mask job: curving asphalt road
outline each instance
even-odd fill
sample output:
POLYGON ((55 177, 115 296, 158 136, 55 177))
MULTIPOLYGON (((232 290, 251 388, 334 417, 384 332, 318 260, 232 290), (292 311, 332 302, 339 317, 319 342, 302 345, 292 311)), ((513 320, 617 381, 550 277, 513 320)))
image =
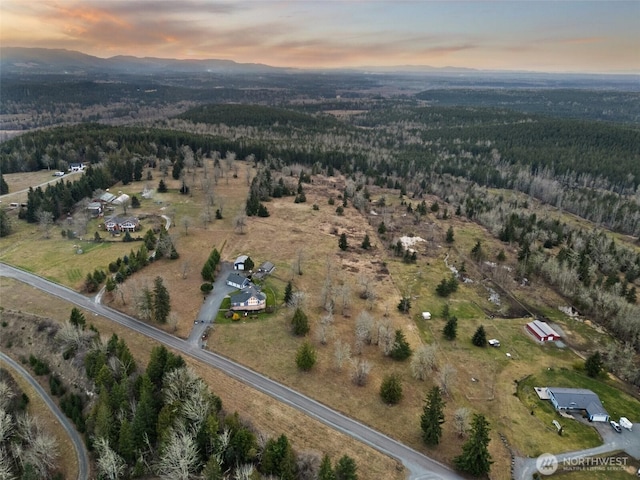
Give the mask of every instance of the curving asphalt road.
POLYGON ((71 440, 75 449, 78 462, 78 480, 86 480, 89 476, 89 460, 87 451, 84 443, 75 428, 65 414, 61 411, 53 400, 36 380, 18 363, 0 351, 0 359, 8 364, 30 384, 42 398, 54 415, 64 428, 71 440))
POLYGON ((204 363, 224 372, 231 377, 258 390, 363 443, 402 462, 408 471, 410 480, 457 480, 462 478, 448 467, 395 440, 304 395, 224 357, 205 350, 156 328, 94 301, 70 289, 33 274, 0 263, 0 275, 13 278, 92 312, 98 314, 204 363))

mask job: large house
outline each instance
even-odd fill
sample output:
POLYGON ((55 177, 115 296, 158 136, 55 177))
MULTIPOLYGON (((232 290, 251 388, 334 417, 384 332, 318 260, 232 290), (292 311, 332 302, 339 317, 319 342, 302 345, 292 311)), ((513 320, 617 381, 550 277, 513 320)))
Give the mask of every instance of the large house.
POLYGON ((230 309, 236 311, 257 311, 265 309, 266 305, 266 295, 258 290, 255 286, 251 285, 230 298, 231 302, 230 309))
POLYGON ((116 233, 121 232, 134 232, 139 229, 140 226, 138 218, 132 217, 113 216, 105 220, 105 227, 107 231, 116 233))
POLYGON ((526 328, 538 341, 543 342, 554 341, 560 339, 560 335, 554 330, 546 323, 538 320, 534 320, 534 321, 527 323, 526 328))
POLYGON ((243 289, 251 285, 251 283, 249 279, 237 273, 232 272, 228 276, 226 282, 227 285, 240 289, 243 289))
POLYGON ((558 387, 547 387, 549 399, 553 405, 557 410, 576 411, 585 411, 588 417, 589 421, 602 422, 607 422, 609 419, 609 415, 603 406, 597 394, 587 389, 564 388, 558 387))

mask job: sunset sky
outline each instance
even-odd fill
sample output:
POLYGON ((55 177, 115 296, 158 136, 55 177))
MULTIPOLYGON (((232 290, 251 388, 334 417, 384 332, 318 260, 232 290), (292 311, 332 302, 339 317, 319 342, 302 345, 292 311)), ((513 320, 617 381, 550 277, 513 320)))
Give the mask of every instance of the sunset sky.
POLYGON ((640 72, 640 0, 574 1, 531 0, 527 1, 471 1, 275 0, 231 1, 205 0, 0 0, 0 45, 70 49, 101 57, 124 55, 193 59, 213 58, 305 68, 419 65, 467 67, 483 69, 526 70, 557 72, 640 72))

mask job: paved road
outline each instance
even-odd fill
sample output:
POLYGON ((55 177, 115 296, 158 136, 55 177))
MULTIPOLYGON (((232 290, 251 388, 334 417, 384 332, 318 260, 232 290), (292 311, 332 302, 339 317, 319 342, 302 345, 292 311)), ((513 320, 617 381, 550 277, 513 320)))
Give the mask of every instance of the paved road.
MULTIPOLYGON (((640 460, 640 424, 636 423, 633 427, 631 432, 625 429, 620 433, 615 432, 609 423, 603 423, 595 422, 589 424, 599 432, 603 440, 603 444, 597 447, 554 455, 559 462, 559 472, 562 468, 565 461, 568 466, 577 465, 570 460, 573 460, 601 455, 613 452, 624 451, 633 457, 640 460)), ((537 471, 536 458, 530 458, 516 457, 514 468, 514 475, 516 479, 531 479, 537 471)), ((582 419, 577 419, 574 421, 582 421, 582 419)))
POLYGON ((44 187, 51 183, 56 183, 61 180, 65 181, 71 176, 81 174, 85 172, 70 172, 61 177, 55 177, 40 184, 17 191, 8 193, 0 196, 3 202, 11 198, 12 196, 28 192, 30 188, 36 189, 38 187, 44 187))
MULTIPOLYGON (((36 391, 40 395, 54 415, 64 428, 72 442, 75 450, 78 462, 78 480, 84 480, 89 478, 89 460, 87 451, 84 442, 68 418, 62 412, 53 400, 41 386, 20 364, 16 362, 10 357, 0 351, 0 359, 8 364, 26 380, 36 391)), ((63 456, 67 452, 58 452, 63 456)))
POLYGON ((260 391, 365 444, 402 462, 408 471, 410 480, 444 480, 463 479, 459 475, 446 466, 397 441, 302 394, 224 357, 197 347, 187 341, 178 338, 106 306, 95 303, 94 299, 88 298, 70 289, 19 269, 0 263, 0 275, 16 279, 87 310, 105 317, 195 359, 224 372, 231 377, 260 391))

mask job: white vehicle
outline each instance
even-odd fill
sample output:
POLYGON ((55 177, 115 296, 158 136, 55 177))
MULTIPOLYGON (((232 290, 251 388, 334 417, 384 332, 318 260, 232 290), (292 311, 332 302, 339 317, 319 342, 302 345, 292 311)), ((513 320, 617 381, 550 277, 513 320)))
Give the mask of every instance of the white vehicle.
POLYGON ((53 176, 60 177, 64 176, 65 174, 65 172, 61 171, 57 171, 53 173, 53 176))
POLYGON ((625 417, 621 417, 619 421, 620 426, 630 431, 632 430, 633 425, 634 424, 625 417))

